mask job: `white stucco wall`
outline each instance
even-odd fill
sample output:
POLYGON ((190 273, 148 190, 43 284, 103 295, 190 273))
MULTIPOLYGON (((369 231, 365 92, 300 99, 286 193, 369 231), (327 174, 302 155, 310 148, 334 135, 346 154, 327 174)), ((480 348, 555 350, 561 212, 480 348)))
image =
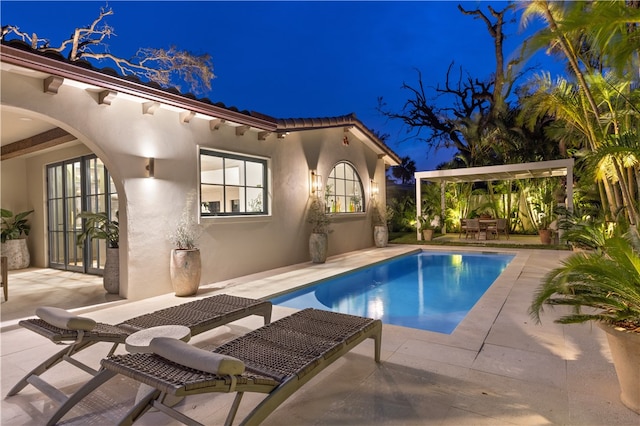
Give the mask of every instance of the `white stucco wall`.
MULTIPOLYGON (((207 120, 195 116, 189 123, 180 123, 179 112, 161 108, 152 115, 144 115, 141 103, 119 96, 109 106, 97 103, 97 94, 64 84, 55 95, 43 93, 41 80, 2 71, 1 105, 44 119, 76 136, 85 145, 2 162, 2 204, 16 209, 35 208, 31 246, 34 251, 32 266, 47 267, 44 165, 93 151, 105 164, 118 188, 121 230, 120 246, 121 296, 134 299, 170 292, 169 263, 171 245, 167 237, 181 216, 187 192, 198 189, 198 146, 267 158, 270 166, 270 215, 263 217, 226 217, 202 218, 204 232, 199 241, 203 263, 201 283, 210 283, 286 265, 308 261, 308 237, 310 228, 305 219, 305 211, 309 198, 309 169, 315 169, 325 179, 338 161, 348 161, 356 167, 367 193, 370 180, 375 179, 384 195, 384 162, 352 134, 348 146, 342 145, 343 127, 289 133, 284 139, 277 138, 275 133, 260 142, 255 131, 248 131, 242 136, 236 136, 234 127, 227 125, 211 131, 207 120), (155 157, 155 179, 144 178, 147 157, 155 157)), ((374 245, 369 213, 336 215, 329 239, 329 256, 374 245)))

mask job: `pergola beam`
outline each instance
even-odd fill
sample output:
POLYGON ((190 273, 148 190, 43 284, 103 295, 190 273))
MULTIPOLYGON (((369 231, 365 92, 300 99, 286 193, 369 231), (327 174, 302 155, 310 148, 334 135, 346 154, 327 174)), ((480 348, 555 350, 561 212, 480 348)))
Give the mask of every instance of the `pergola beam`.
MULTIPOLYGON (((558 177, 566 176, 567 210, 573 212, 573 177, 574 159, 564 159, 529 163, 465 168, 417 172, 414 174, 416 185, 416 197, 417 215, 421 213, 422 202, 421 197, 421 182, 425 180, 440 183, 442 194, 444 194, 444 186, 448 183, 485 182, 500 180, 513 180, 539 178, 558 177)), ((445 211, 444 195, 441 195, 441 212, 445 211)), ((445 233, 444 214, 442 220, 442 232, 445 233)), ((416 238, 421 239, 419 230, 416 238)))

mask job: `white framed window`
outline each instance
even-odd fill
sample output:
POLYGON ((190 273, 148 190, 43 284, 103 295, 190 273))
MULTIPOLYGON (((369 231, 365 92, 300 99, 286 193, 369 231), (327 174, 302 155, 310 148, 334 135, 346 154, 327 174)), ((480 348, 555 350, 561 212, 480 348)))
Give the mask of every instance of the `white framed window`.
POLYGON ((266 159, 205 149, 200 149, 200 208, 201 216, 235 216, 264 215, 268 214, 268 165, 266 159))
POLYGON ((360 178, 354 167, 349 162, 339 162, 332 169, 325 185, 325 201, 328 210, 333 213, 359 213, 364 211, 363 190, 363 186, 360 178))

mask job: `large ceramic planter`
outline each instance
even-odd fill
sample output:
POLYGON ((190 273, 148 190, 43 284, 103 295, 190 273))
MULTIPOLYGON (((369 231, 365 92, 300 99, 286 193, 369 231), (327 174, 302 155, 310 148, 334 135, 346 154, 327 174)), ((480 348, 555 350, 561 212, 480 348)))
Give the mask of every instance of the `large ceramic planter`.
POLYGON ((376 247, 382 248, 388 246, 388 230, 387 226, 381 225, 375 225, 374 228, 374 240, 376 247))
POLYGON ((422 229, 423 239, 425 241, 432 241, 433 237, 434 231, 433 229, 424 229, 423 231, 422 229))
POLYGON ((30 254, 27 245, 27 241, 24 237, 20 239, 8 240, 4 243, 2 243, 1 248, 2 255, 7 257, 7 269, 12 270, 28 268, 30 264, 30 254))
POLYGON ((172 285, 176 296, 190 296, 196 294, 199 287, 201 275, 201 258, 199 249, 185 250, 174 249, 171 253, 170 268, 170 273, 172 285))
POLYGON ((607 333, 607 337, 614 365, 620 386, 621 390, 620 398, 623 404, 640 415, 640 333, 631 332, 602 323, 598 323, 599 327, 607 333))
POLYGON ((549 229, 540 229, 539 232, 540 239, 542 244, 549 245, 551 244, 551 230, 549 229))
POLYGON ((106 292, 112 294, 119 294, 119 248, 107 248, 105 264, 103 274, 103 285, 106 292))
POLYGON ((313 263, 325 263, 327 257, 328 249, 328 235, 325 233, 311 233, 309 241, 309 250, 311 259, 313 263))

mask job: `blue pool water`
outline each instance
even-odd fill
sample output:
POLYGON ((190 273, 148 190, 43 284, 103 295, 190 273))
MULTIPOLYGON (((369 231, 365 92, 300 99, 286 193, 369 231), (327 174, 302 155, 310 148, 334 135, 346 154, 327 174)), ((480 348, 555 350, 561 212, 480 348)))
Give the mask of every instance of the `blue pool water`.
POLYGON ((422 252, 397 258, 311 285, 271 299, 273 304, 300 309, 310 307, 380 319, 385 323, 450 334, 507 266, 514 256, 502 254, 471 254, 422 252))

